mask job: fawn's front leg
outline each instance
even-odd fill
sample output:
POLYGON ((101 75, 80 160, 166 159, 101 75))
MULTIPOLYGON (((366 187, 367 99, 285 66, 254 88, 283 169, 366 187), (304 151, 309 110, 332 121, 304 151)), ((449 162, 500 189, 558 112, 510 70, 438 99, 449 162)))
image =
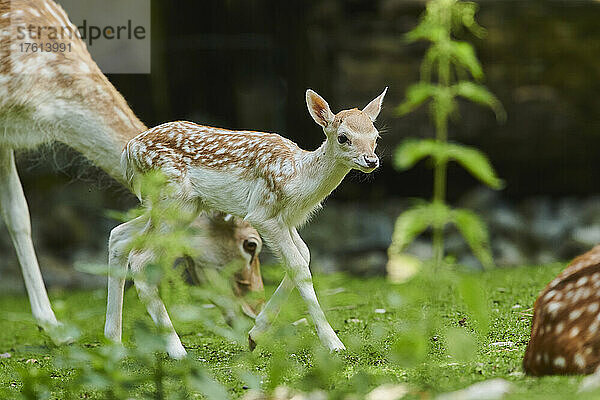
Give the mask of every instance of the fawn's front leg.
POLYGON ((318 302, 314 289, 308 261, 310 256, 307 247, 295 230, 275 225, 276 226, 263 226, 263 232, 259 231, 276 253, 280 255, 287 269, 287 274, 274 295, 274 301, 269 300, 262 312, 257 317, 255 326, 250 332, 251 344, 270 324, 271 320, 278 312, 281 302, 286 299, 291 289, 290 280, 298 289, 301 296, 307 305, 309 314, 313 320, 318 335, 323 345, 332 351, 343 350, 345 347, 329 324, 318 302))

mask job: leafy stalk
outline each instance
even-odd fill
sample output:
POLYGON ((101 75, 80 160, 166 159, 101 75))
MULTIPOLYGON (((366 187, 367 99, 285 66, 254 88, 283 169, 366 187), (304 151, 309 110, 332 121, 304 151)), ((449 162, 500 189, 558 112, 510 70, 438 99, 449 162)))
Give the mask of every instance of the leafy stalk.
POLYGON ((406 212, 399 217, 389 254, 397 254, 421 233, 431 227, 433 235, 434 266, 440 266, 444 258, 444 228, 450 223, 454 224, 469 245, 474 254, 485 268, 493 265, 487 230, 484 223, 472 212, 465 210, 450 210, 446 204, 447 180, 447 170, 449 161, 455 161, 481 182, 494 189, 502 189, 503 183, 497 176, 486 156, 476 149, 448 142, 448 122, 451 115, 457 111, 457 96, 492 109, 500 122, 506 118, 505 111, 497 98, 483 86, 468 79, 469 75, 476 81, 482 81, 484 74, 472 45, 467 42, 454 40, 453 34, 466 29, 478 37, 483 37, 486 31, 475 22, 476 3, 457 0, 431 0, 417 27, 406 35, 409 42, 424 40, 431 43, 421 65, 421 80, 407 89, 406 99, 397 109, 398 115, 406 115, 429 101, 431 118, 435 129, 435 139, 408 140, 401 144, 395 155, 395 165, 400 171, 410 168, 426 156, 433 160, 434 175, 433 192, 430 207, 418 206, 406 212), (425 211, 444 210, 443 218, 431 218, 425 211))

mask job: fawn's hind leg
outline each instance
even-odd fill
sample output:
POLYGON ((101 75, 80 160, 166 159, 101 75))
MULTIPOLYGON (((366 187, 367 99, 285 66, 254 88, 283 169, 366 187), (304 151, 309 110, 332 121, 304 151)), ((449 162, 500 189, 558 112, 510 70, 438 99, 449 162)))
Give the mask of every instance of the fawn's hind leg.
POLYGON ((109 259, 107 309, 104 333, 107 338, 116 342, 121 342, 122 330, 122 318, 123 298, 128 262, 127 257, 130 250, 130 243, 137 233, 139 233, 147 222, 147 216, 140 216, 140 217, 117 226, 111 231, 109 241, 109 259))
POLYGON ((164 304, 160 298, 158 288, 155 284, 148 282, 143 275, 143 268, 155 259, 155 255, 149 250, 145 250, 140 252, 134 251, 130 254, 129 263, 133 272, 135 285, 139 298, 145 305, 150 316, 158 327, 165 330, 167 341, 167 346, 166 350, 170 357, 177 359, 184 358, 187 354, 173 326, 164 304))
MULTIPOLYGON (((144 271, 147 265, 155 260, 157 255, 152 249, 138 249, 131 251, 129 258, 129 265, 133 274, 135 285, 140 299, 145 305, 148 312, 156 325, 160 328, 166 330, 167 345, 166 349, 170 357, 177 359, 184 358, 187 354, 173 326, 164 304, 159 295, 157 284, 147 281, 144 271)), ((149 221, 143 231, 157 230, 161 234, 168 235, 174 230, 186 227, 197 217, 200 211, 197 205, 193 203, 173 202, 167 200, 162 204, 157 205, 165 210, 172 209, 177 210, 177 216, 176 220, 168 221, 149 221)))

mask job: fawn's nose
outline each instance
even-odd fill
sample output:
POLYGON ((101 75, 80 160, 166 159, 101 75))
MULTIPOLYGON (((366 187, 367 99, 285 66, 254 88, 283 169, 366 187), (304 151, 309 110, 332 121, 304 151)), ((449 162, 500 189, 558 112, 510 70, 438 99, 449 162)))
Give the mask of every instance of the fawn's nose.
POLYGON ((367 155, 363 156, 365 163, 368 168, 377 168, 379 164, 379 160, 377 156, 365 156, 367 155))
POLYGON ((254 239, 248 239, 244 240, 243 245, 244 251, 245 251, 253 257, 255 254, 258 246, 258 242, 254 239))

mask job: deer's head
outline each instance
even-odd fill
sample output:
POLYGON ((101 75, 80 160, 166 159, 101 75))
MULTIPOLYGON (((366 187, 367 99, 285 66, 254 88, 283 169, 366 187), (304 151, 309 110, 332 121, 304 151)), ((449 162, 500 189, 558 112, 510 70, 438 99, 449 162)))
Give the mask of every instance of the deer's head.
POLYGON ((192 239, 194 248, 201 249, 193 259, 187 258, 186 267, 189 277, 193 283, 199 283, 203 281, 203 271, 207 268, 221 269, 227 265, 235 265, 240 266, 233 272, 232 285, 235 293, 241 300, 242 309, 249 317, 255 317, 261 309, 264 302, 264 290, 260 267, 259 256, 262 246, 262 241, 257 231, 248 223, 244 220, 217 212, 207 214, 203 214, 192 223, 195 233, 192 239))
POLYGON ((335 157, 350 169, 357 169, 366 173, 374 171, 379 165, 379 159, 375 152, 379 135, 378 131, 373 124, 380 112, 382 104, 387 88, 373 100, 362 110, 356 109, 344 110, 334 114, 325 100, 310 88, 306 93, 306 102, 310 114, 317 124, 322 126, 335 157))

